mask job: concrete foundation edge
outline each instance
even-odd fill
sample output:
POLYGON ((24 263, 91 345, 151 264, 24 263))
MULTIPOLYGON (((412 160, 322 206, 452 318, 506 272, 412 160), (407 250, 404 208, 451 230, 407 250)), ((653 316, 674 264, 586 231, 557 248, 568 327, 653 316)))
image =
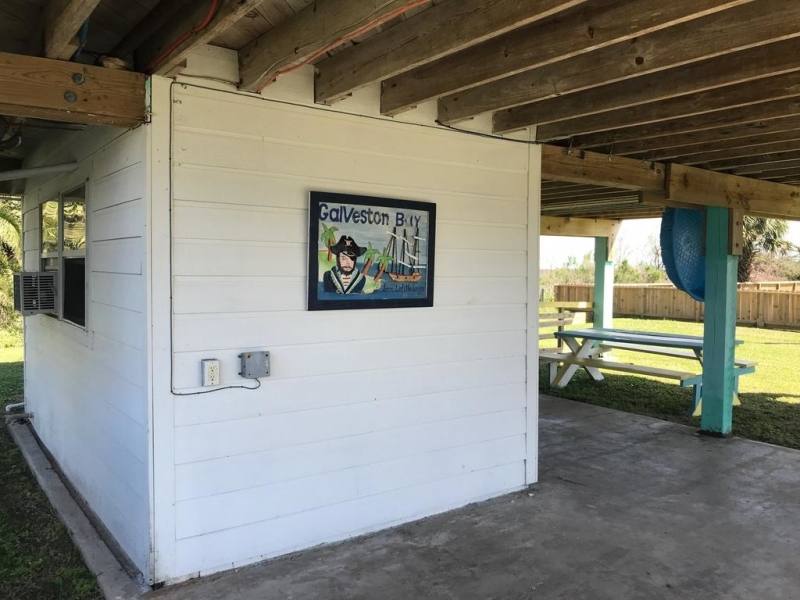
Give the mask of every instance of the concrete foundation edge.
POLYGON ((100 536, 58 475, 32 433, 28 424, 20 422, 9 422, 8 429, 40 486, 66 528, 90 571, 96 576, 100 588, 107 600, 130 600, 140 598, 144 592, 149 591, 148 587, 133 580, 127 573, 100 536))

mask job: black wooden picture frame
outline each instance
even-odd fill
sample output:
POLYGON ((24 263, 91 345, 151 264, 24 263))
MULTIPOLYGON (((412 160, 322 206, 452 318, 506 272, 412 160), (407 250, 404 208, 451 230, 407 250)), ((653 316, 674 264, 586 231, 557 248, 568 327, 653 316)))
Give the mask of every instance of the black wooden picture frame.
POLYGON ((419 307, 432 307, 434 300, 434 280, 436 213, 435 203, 317 191, 311 191, 309 201, 308 275, 307 279, 309 311, 419 307))

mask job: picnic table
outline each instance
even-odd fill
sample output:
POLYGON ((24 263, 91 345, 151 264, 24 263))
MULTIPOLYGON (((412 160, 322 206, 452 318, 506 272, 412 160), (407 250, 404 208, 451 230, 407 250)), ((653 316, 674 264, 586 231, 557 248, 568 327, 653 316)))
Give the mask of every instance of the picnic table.
MULTIPOLYGON (((550 363, 550 382, 554 387, 563 388, 569 383, 579 369, 583 369, 594 381, 603 381, 603 375, 599 369, 605 369, 678 380, 682 387, 694 387, 692 412, 697 413, 700 408, 702 392, 703 337, 678 334, 670 334, 602 328, 557 331, 553 335, 567 346, 568 352, 542 351, 539 357, 550 363), (695 360, 701 366, 701 373, 671 370, 615 361, 602 355, 612 350, 623 350, 695 360)), ((737 393, 739 376, 755 371, 755 363, 741 360, 735 360, 735 389, 737 393)), ((738 393, 734 399, 738 404, 738 393)), ((736 340, 737 346, 743 342, 736 340)))

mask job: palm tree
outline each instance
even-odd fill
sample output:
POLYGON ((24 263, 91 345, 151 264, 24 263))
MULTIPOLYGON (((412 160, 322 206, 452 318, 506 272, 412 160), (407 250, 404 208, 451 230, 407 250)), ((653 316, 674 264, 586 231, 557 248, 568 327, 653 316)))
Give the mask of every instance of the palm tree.
POLYGON ((320 235, 320 239, 327 249, 327 260, 330 262, 332 258, 332 252, 331 248, 334 244, 336 240, 336 234, 337 228, 332 226, 328 226, 323 223, 321 223, 323 229, 320 235))
POLYGON ((21 225, 20 202, 12 200, 0 201, 0 329, 19 329, 22 321, 13 309, 13 286, 12 273, 21 270, 21 225))
POLYGON ((756 257, 761 254, 773 255, 786 255, 795 247, 784 238, 788 230, 788 223, 784 220, 759 217, 745 216, 744 221, 744 244, 738 267, 738 282, 750 281, 756 257))
POLYGON ((369 271, 375 259, 380 253, 377 249, 373 248, 371 242, 369 242, 368 247, 364 254, 364 258, 365 262, 363 269, 365 276, 369 276, 369 271))
POLYGON ((393 259, 393 257, 385 252, 383 252, 376 257, 376 260, 380 268, 374 278, 374 282, 380 280, 383 276, 386 270, 393 259))

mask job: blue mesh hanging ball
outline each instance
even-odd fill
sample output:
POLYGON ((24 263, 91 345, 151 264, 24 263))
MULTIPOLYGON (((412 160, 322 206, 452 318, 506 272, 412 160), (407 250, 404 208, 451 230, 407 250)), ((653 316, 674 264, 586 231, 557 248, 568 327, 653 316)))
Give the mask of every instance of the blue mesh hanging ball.
POLYGON ((704 302, 705 284, 705 210, 699 209, 667 208, 663 214, 660 237, 663 261, 669 278, 677 288, 687 293, 696 300, 704 302))

